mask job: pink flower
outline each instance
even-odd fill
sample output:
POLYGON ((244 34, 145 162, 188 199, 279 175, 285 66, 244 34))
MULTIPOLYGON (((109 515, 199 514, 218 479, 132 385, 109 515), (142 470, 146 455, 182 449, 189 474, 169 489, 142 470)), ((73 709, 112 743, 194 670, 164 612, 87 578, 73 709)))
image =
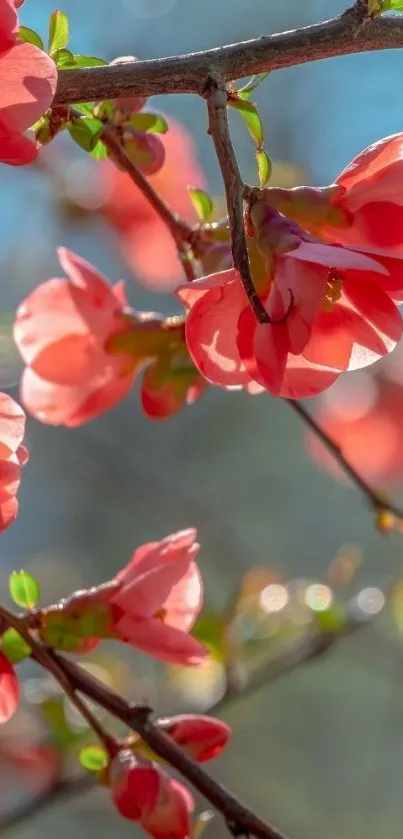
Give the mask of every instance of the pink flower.
POLYGON ((178 289, 178 296, 190 310, 186 323, 186 336, 189 352, 195 364, 208 381, 221 387, 246 386, 253 380, 273 394, 289 398, 313 396, 329 387, 343 371, 369 365, 394 349, 402 331, 401 317, 393 300, 402 296, 403 278, 400 260, 373 259, 363 253, 322 243, 279 214, 262 200, 251 207, 251 222, 258 246, 265 258, 265 268, 261 276, 253 276, 253 281, 271 322, 261 324, 247 301, 238 273, 234 268, 206 277, 178 289))
POLYGON ((112 761, 109 770, 113 802, 121 815, 128 819, 138 822, 141 827, 155 839, 188 839, 191 834, 191 821, 194 809, 194 801, 192 795, 178 782, 174 780, 157 765, 148 761, 138 760, 130 750, 120 752, 112 761))
POLYGON ((403 191, 401 187, 403 175, 403 132, 385 138, 364 149, 341 173, 331 185, 325 188, 299 187, 290 190, 275 188, 265 190, 266 197, 274 207, 297 221, 308 230, 329 241, 379 254, 403 257, 403 191))
POLYGON ((59 248, 59 261, 70 279, 52 279, 42 284, 29 295, 17 311, 14 327, 14 338, 27 367, 22 377, 21 390, 23 404, 36 418, 46 423, 74 427, 94 419, 97 415, 111 408, 128 394, 140 369, 146 367, 141 390, 142 405, 147 416, 160 419, 173 415, 185 405, 193 403, 207 386, 190 359, 186 346, 183 319, 177 317, 167 318, 152 312, 136 312, 126 304, 122 282, 110 287, 105 278, 87 262, 64 248, 59 248))
POLYGON ((197 762, 205 762, 218 756, 227 745, 231 732, 230 728, 222 721, 215 718, 196 714, 184 714, 159 720, 159 727, 163 728, 178 745, 197 762))
POLYGON ((0 724, 9 721, 16 711, 18 707, 20 698, 20 692, 19 683, 14 668, 2 652, 0 652, 0 724))
POLYGON ((82 651, 81 639, 87 639, 93 648, 98 638, 115 638, 125 642, 160 660, 187 665, 198 664, 208 653, 207 649, 189 633, 202 607, 203 597, 202 578, 195 560, 200 545, 196 542, 197 533, 193 528, 175 533, 159 541, 143 545, 136 550, 127 566, 112 580, 92 589, 77 592, 69 598, 43 611, 43 625, 40 632, 42 640, 57 648, 73 651, 82 651))
POLYGON ((137 549, 128 565, 115 577, 113 589, 108 597, 108 603, 113 607, 113 626, 118 637, 154 657, 174 663, 193 664, 202 660, 207 653, 207 649, 189 634, 202 606, 203 598, 202 577, 195 561, 200 545, 196 542, 197 534, 193 528, 170 535, 159 542, 148 543, 137 549))
POLYGON ((69 279, 51 279, 34 290, 18 308, 14 326, 14 338, 27 367, 22 376, 21 391, 23 404, 37 418, 47 423, 77 426, 92 419, 100 413, 112 407, 128 394, 141 361, 127 351, 116 352, 107 344, 132 330, 133 322, 127 311, 121 283, 111 288, 105 278, 87 262, 64 248, 58 250, 59 260, 69 279))
POLYGON ((18 42, 18 19, 16 9, 16 3, 12 0, 0 0, 0 161, 12 165, 20 165, 32 162, 36 158, 37 152, 35 146, 23 133, 50 107, 55 92, 57 80, 57 72, 54 62, 42 51, 31 44, 18 42))
MULTIPOLYGON (((401 432, 403 420, 403 389, 401 385, 384 379, 377 379, 364 373, 360 373, 346 382, 341 381, 325 394, 315 410, 315 418, 333 441, 338 444, 347 460, 366 480, 376 485, 383 485, 401 480, 403 473, 403 442, 401 432)), ((310 432, 305 435, 307 449, 313 460, 342 482, 347 482, 345 474, 329 451, 310 432)))
POLYGON ((17 495, 21 478, 21 466, 25 464, 28 459, 28 452, 22 444, 25 428, 25 414, 19 405, 8 395, 0 392, 0 531, 5 530, 14 520, 18 512, 18 504, 17 495))

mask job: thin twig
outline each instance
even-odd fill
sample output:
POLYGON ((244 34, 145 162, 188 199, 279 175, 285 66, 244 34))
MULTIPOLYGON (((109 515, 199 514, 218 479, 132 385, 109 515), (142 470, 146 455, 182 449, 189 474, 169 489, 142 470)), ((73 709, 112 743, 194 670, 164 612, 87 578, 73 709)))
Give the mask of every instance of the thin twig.
POLYGON ((342 448, 328 436, 327 432, 320 426, 312 416, 299 401, 288 399, 283 400, 295 412, 308 428, 310 428, 316 436, 326 447, 335 458, 345 473, 362 492, 369 502, 372 508, 375 512, 386 511, 399 519, 403 520, 403 510, 389 500, 381 493, 372 488, 347 459, 343 453, 342 448))
POLYGON ((258 817, 224 787, 208 775, 204 769, 190 758, 166 733, 150 720, 151 709, 143 705, 131 705, 123 698, 83 669, 46 647, 35 639, 27 629, 25 619, 13 616, 5 607, 0 607, 0 617, 3 623, 16 629, 31 647, 31 657, 52 674, 65 691, 67 696, 76 703, 77 693, 83 694, 141 736, 147 745, 158 755, 172 766, 210 802, 223 816, 231 832, 237 836, 241 834, 254 836, 258 839, 285 839, 284 835, 258 817))
POLYGON ((149 60, 83 69, 60 71, 54 105, 60 105, 117 98, 124 96, 174 94, 182 93, 203 95, 208 77, 217 73, 227 82, 238 78, 302 64, 313 61, 362 52, 403 47, 403 16, 368 18, 366 2, 359 0, 347 12, 331 20, 305 27, 199 52, 149 60))
POLYGON ((32 657, 43 665, 53 676, 63 690, 67 697, 85 720, 108 752, 112 754, 116 751, 114 738, 110 737, 98 720, 92 713, 86 704, 77 693, 75 688, 66 674, 63 668, 55 657, 53 651, 37 641, 27 627, 27 619, 15 616, 4 607, 0 605, 0 617, 3 625, 6 624, 16 630, 26 642, 32 651, 32 657))
POLYGON ((228 99, 225 82, 218 76, 210 76, 204 94, 207 101, 209 120, 209 132, 212 138, 223 178, 227 206, 233 264, 238 271, 246 294, 250 304, 260 323, 270 323, 271 321, 254 286, 250 269, 243 215, 243 193, 244 187, 231 139, 228 122, 227 111, 227 103, 228 99))

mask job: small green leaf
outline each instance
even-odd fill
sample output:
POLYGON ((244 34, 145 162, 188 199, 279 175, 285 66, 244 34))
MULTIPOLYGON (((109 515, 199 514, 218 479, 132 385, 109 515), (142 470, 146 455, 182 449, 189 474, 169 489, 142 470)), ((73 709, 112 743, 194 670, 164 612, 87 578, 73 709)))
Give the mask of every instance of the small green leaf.
POLYGON ((81 111, 79 112, 83 114, 83 115, 93 117, 93 112, 94 106, 88 103, 79 103, 74 105, 75 110, 81 111))
POLYGON ((147 113, 136 113, 131 118, 129 122, 132 127, 137 130, 152 133, 166 133, 168 130, 168 125, 165 119, 161 116, 157 114, 147 113))
POLYGON ((245 86, 241 88, 237 91, 238 95, 245 99, 249 99, 252 94, 257 87, 267 78, 271 71, 266 72, 258 75, 253 75, 249 82, 245 86))
POLYGON ((30 655, 31 650, 26 642, 14 628, 9 628, 3 633, 1 640, 1 647, 3 652, 6 657, 12 664, 16 664, 26 658, 30 655))
POLYGON ((257 149, 255 155, 256 153, 256 158, 259 178, 260 186, 263 187, 266 185, 270 177, 272 169, 271 161, 267 153, 264 149, 257 149))
POLYGON ((108 763, 108 756, 106 750, 100 746, 96 745, 89 745, 82 748, 79 754, 79 759, 82 767, 91 772, 97 772, 106 767, 108 763))
POLYGON ((211 218, 214 208, 213 202, 210 196, 203 190, 192 186, 188 186, 189 195, 193 205, 201 221, 206 223, 211 218))
POLYGON ((90 156, 94 159, 98 160, 102 160, 107 158, 109 153, 107 148, 104 143, 100 140, 98 140, 95 146, 90 152, 90 156))
POLYGON ((77 54, 73 55, 74 62, 74 66, 78 68, 94 67, 99 66, 103 66, 109 63, 108 62, 100 58, 93 56, 89 56, 77 54))
POLYGON ((396 11, 403 11, 403 0, 383 0, 382 7, 382 11, 387 11, 391 10, 396 11))
POLYGON ((38 47, 38 48, 43 49, 44 45, 42 40, 38 33, 33 30, 29 28, 24 26, 20 26, 18 34, 18 39, 23 42, 26 42, 38 47))
POLYGON ((69 21, 67 15, 61 11, 55 10, 51 15, 49 21, 49 40, 48 45, 49 53, 52 55, 59 50, 67 47, 69 40, 69 21))
POLYGON ((68 130, 73 140, 83 149, 88 152, 92 152, 96 146, 103 127, 100 121, 92 117, 84 117, 81 119, 77 119, 68 126, 68 130))
POLYGON ((68 50, 63 48, 58 50, 53 54, 53 58, 55 62, 58 69, 72 69, 76 66, 74 61, 73 54, 68 50))
POLYGON ((256 106, 252 103, 244 99, 233 96, 230 96, 228 100, 228 106, 238 110, 244 121, 252 137, 259 148, 263 145, 263 128, 260 116, 256 106))
POLYGON ((12 600, 19 606, 28 609, 34 608, 40 597, 40 589, 39 584, 35 578, 29 573, 22 570, 12 572, 9 579, 9 590, 12 600))

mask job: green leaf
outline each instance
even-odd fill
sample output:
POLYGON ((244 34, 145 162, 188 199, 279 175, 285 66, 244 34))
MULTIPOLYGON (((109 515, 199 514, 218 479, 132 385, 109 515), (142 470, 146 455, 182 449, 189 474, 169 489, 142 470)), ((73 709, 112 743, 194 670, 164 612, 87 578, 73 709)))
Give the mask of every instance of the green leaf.
POLYGON ((94 159, 99 160, 103 160, 107 158, 109 154, 108 150, 104 143, 100 139, 93 148, 90 152, 90 156, 94 159))
POLYGON ((20 26, 18 34, 18 39, 23 42, 26 42, 34 45, 43 50, 44 45, 42 40, 38 33, 33 30, 29 28, 24 26, 20 26))
POLYGON ((203 611, 197 620, 192 630, 192 635, 206 646, 218 659, 222 659, 224 655, 224 640, 225 622, 224 615, 217 613, 203 611))
POLYGON ((11 627, 5 631, 1 639, 1 647, 3 652, 6 657, 12 664, 16 664, 29 656, 31 652, 31 649, 26 642, 15 629, 11 627))
POLYGON ((211 197, 203 190, 192 186, 188 186, 188 192, 193 205, 199 217, 202 222, 207 222, 211 217, 214 209, 214 205, 211 197))
POLYGON ((12 600, 19 606, 28 609, 34 608, 40 597, 40 589, 39 584, 35 578, 29 573, 22 570, 12 572, 9 579, 9 590, 12 600))
POLYGON ((73 55, 74 62, 74 66, 78 68, 94 67, 101 66, 108 64, 108 62, 100 58, 93 56, 89 56, 78 54, 73 55))
POLYGON ((49 53, 53 56, 55 52, 68 46, 69 38, 69 21, 67 15, 59 10, 55 10, 51 15, 49 21, 49 40, 48 45, 49 53))
POLYGON ((136 113, 131 118, 129 122, 132 127, 137 130, 152 133, 166 133, 168 130, 168 125, 165 119, 161 116, 157 114, 147 113, 136 113))
POLYGON ((256 153, 256 158, 259 178, 260 186, 263 187, 266 185, 270 177, 272 169, 271 161, 267 153, 264 149, 257 149, 255 155, 256 153))
POLYGON ((53 54, 53 58, 55 62, 58 69, 71 69, 76 66, 74 62, 73 54, 68 50, 63 48, 58 50, 53 54))
POLYGON ((83 149, 88 152, 92 152, 95 148, 98 142, 99 137, 103 127, 100 121, 92 117, 84 117, 81 119, 77 119, 68 126, 68 130, 73 140, 83 149))
POLYGON ((243 119, 252 137, 259 148, 263 145, 263 140, 264 136, 263 132, 263 128, 260 116, 256 106, 252 103, 244 99, 233 96, 230 96, 228 100, 228 106, 237 110, 243 119))
POLYGON ((97 772, 106 767, 108 763, 108 756, 106 750, 100 746, 96 745, 89 745, 82 748, 79 755, 79 759, 82 766, 87 770, 91 772, 97 772))
POLYGON ((382 7, 382 11, 387 11, 391 10, 396 11, 403 11, 403 0, 383 0, 382 7))
POLYGON ((238 95, 245 99, 249 99, 255 89, 267 78, 271 71, 268 71, 261 74, 253 75, 249 82, 244 86, 237 91, 238 95))
POLYGON ((93 117, 93 110, 94 106, 89 103, 79 103, 74 105, 75 110, 81 111, 79 112, 83 114, 83 115, 93 117))

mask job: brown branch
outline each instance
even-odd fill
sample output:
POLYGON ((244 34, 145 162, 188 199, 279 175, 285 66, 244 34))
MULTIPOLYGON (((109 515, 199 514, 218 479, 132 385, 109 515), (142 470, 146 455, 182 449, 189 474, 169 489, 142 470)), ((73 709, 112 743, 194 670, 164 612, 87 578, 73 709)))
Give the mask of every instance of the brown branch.
POLYGON ((335 458, 345 473, 361 491, 367 499, 375 512, 387 511, 397 518, 403 520, 403 510, 389 500, 381 493, 372 488, 347 459, 343 453, 342 448, 328 436, 327 432, 322 428, 300 402, 289 399, 284 399, 284 402, 290 406, 308 428, 310 428, 317 437, 326 447, 335 458))
POLYGON ((209 801, 223 816, 228 827, 235 836, 244 835, 254 836, 258 839, 285 839, 284 835, 263 821, 244 805, 228 790, 208 775, 204 769, 190 758, 166 733, 150 720, 151 709, 146 706, 132 705, 97 679, 72 662, 59 655, 36 640, 26 626, 26 620, 15 616, 0 605, 0 618, 1 622, 17 630, 30 646, 32 658, 48 671, 62 687, 69 699, 79 707, 82 702, 77 693, 83 694, 141 736, 148 746, 158 755, 173 767, 209 801))
POLYGON ((146 96, 177 93, 203 94, 208 78, 218 73, 226 82, 250 75, 298 65, 308 62, 355 53, 403 47, 403 16, 389 18, 377 17, 371 20, 367 17, 366 2, 358 0, 353 7, 337 18, 302 28, 190 54, 179 55, 158 59, 75 70, 60 71, 57 91, 54 104, 59 105, 137 95, 146 96))
POLYGON ((207 83, 204 94, 207 101, 209 120, 209 132, 212 138, 223 178, 227 206, 233 264, 238 271, 249 302, 259 321, 263 323, 269 323, 270 319, 255 289, 251 275, 246 239, 243 214, 243 193, 244 187, 231 139, 228 122, 227 111, 227 94, 225 82, 218 76, 211 76, 207 83))

